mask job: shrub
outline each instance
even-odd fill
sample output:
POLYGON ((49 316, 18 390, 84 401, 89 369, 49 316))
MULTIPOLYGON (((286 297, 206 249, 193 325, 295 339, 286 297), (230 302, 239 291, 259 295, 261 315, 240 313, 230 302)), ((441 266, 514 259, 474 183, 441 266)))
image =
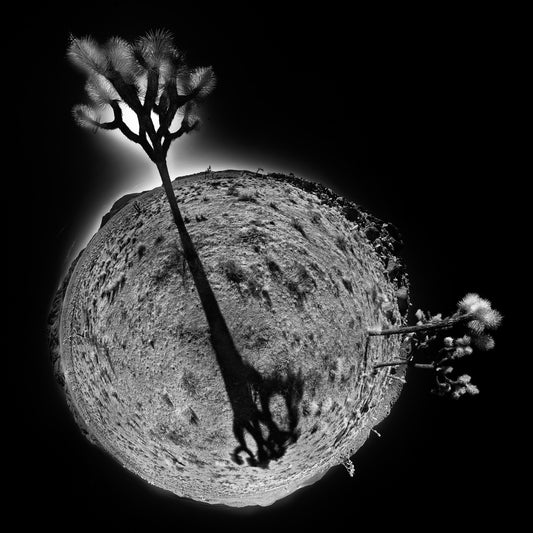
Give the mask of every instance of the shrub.
POLYGON ((271 274, 276 275, 282 274, 281 273, 281 269, 279 265, 275 260, 271 258, 267 258, 266 263, 269 270, 271 274))
POLYGON ((254 194, 253 194, 249 192, 245 192, 238 195, 238 201, 257 203, 257 199, 254 194))
POLYGON ((227 260, 222 266, 225 274, 228 280, 234 283, 240 283, 246 280, 246 275, 243 269, 233 260, 227 260))
POLYGON ((335 243, 336 245, 341 251, 346 252, 347 248, 347 241, 345 237, 341 235, 338 235, 335 239, 335 243))
POLYGON ((307 238, 307 236, 304 229, 302 224, 298 219, 294 218, 291 221, 291 226, 293 227, 302 234, 303 237, 307 238))

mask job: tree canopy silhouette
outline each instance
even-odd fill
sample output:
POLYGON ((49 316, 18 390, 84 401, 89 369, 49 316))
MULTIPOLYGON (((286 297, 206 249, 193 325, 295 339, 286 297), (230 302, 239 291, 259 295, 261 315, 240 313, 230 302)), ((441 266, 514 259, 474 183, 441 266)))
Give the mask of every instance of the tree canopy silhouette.
POLYGON ((151 160, 158 164, 164 160, 173 141, 199 126, 197 107, 216 87, 216 78, 211 67, 189 68, 186 63, 184 54, 174 46, 172 34, 164 29, 149 32, 132 44, 119 37, 113 37, 104 46, 100 45, 91 37, 78 38, 71 36, 68 52, 69 60, 84 71, 88 77, 85 89, 90 101, 90 105, 82 104, 74 107, 73 114, 77 123, 83 127, 111 130, 119 129, 130 141, 140 144, 151 160), (122 108, 123 104, 132 109, 138 117, 138 132, 133 132, 123 119, 122 108), (100 121, 101 111, 109 105, 114 115, 113 121, 105 122, 100 121), (170 130, 179 110, 182 114, 181 125, 174 131, 170 130), (154 113, 159 120, 153 120, 154 113))

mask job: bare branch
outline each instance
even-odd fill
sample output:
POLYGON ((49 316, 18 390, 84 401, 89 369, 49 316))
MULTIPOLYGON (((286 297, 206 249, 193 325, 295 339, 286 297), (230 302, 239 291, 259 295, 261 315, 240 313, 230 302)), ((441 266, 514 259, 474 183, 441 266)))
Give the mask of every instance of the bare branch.
POLYGON ((178 130, 174 132, 166 134, 162 146, 163 155, 167 156, 166 155, 170 146, 173 141, 185 134, 195 129, 199 124, 199 119, 192 123, 189 123, 184 120, 178 130))
POLYGON ((119 105, 118 101, 114 101, 111 105, 114 113, 114 119, 113 123, 116 124, 113 129, 117 128, 130 140, 142 146, 142 147, 150 158, 153 160, 155 155, 152 147, 148 142, 145 135, 138 135, 131 131, 129 127, 124 123, 122 115, 122 110, 119 105))
POLYGON ((139 99, 136 86, 132 83, 127 83, 126 81, 119 72, 113 69, 109 69, 105 76, 113 86, 123 101, 138 114, 142 111, 142 105, 139 99))
POLYGON ((157 68, 153 68, 148 71, 148 75, 147 88, 145 97, 144 102, 144 108, 149 112, 153 109, 157 95, 159 84, 159 71, 157 68))
POLYGON ((177 111, 178 107, 178 97, 175 78, 168 81, 160 98, 159 111, 160 121, 160 126, 157 132, 157 137, 159 141, 165 136, 169 134, 169 129, 177 111))

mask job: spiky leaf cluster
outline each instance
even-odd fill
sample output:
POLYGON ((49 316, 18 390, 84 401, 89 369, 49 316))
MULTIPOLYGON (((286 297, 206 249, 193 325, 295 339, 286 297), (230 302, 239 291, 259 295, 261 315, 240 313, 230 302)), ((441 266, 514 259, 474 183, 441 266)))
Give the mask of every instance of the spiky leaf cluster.
POLYGON ((75 107, 73 113, 77 123, 84 128, 120 129, 129 139, 139 143, 153 160, 164 158, 173 140, 197 127, 199 123, 197 105, 213 91, 216 85, 216 78, 211 67, 189 68, 185 61, 185 55, 175 46, 172 34, 166 30, 151 31, 131 43, 120 37, 113 37, 104 44, 99 44, 91 36, 78 38, 71 35, 67 53, 67 58, 87 75, 86 92, 90 103, 75 107), (122 105, 132 108, 139 118, 139 134, 132 132, 122 119, 122 105), (114 121, 101 123, 99 117, 102 109, 109 105, 114 113, 114 121), (182 116, 181 125, 176 131, 169 131, 179 110, 182 116), (159 123, 154 123, 151 116, 155 113, 159 118, 159 123))
POLYGON ((479 389, 471 383, 471 376, 467 374, 464 374, 453 380, 449 375, 453 372, 453 368, 448 366, 448 367, 439 368, 436 373, 437 386, 431 391, 438 396, 448 396, 456 400, 466 395, 471 395, 471 396, 479 394, 479 389))
POLYGON ((342 464, 345 468, 347 472, 350 477, 354 477, 355 471, 355 467, 351 459, 349 458, 348 458, 342 462, 342 464))
POLYGON ((492 308, 490 301, 482 298, 478 295, 474 293, 468 293, 458 304, 458 312, 469 317, 468 327, 474 334, 479 335, 483 334, 487 330, 491 330, 495 329, 500 325, 502 318, 501 314, 492 308))

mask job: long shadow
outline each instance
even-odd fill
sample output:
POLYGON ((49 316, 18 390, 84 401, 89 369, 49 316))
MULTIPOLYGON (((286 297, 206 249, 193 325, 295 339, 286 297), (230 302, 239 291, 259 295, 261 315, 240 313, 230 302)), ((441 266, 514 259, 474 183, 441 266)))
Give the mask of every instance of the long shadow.
POLYGON ((216 356, 233 413, 233 431, 238 444, 231 457, 238 464, 243 464, 241 453, 246 452, 248 465, 268 468, 270 461, 278 459, 284 455, 288 445, 298 440, 298 408, 303 392, 303 380, 300 374, 289 373, 283 377, 280 373, 265 377, 243 360, 235 344, 208 280, 199 257, 195 250, 192 257, 187 257, 187 251, 184 249, 191 271, 210 329, 210 340, 216 356), (273 395, 280 395, 284 400, 287 416, 282 418, 288 422, 283 430, 271 414, 270 403, 273 395), (257 449, 255 453, 247 446, 245 436, 247 432, 254 440, 257 449))
POLYGON ((298 440, 298 406, 302 397, 303 381, 300 374, 276 375, 269 377, 264 377, 244 362, 235 344, 219 306, 195 247, 189 234, 176 201, 168 175, 168 171, 164 165, 161 169, 163 180, 163 184, 180 237, 184 255, 192 275, 210 330, 210 339, 223 379, 234 417, 233 431, 238 444, 232 455, 233 460, 239 464, 243 463, 241 453, 246 452, 248 465, 268 468, 270 461, 278 459, 284 455, 288 445, 298 440), (270 401, 275 394, 283 396, 287 410, 287 429, 281 429, 273 417, 270 408, 270 401), (253 452, 246 443, 246 432, 254 439, 257 450, 253 452))

